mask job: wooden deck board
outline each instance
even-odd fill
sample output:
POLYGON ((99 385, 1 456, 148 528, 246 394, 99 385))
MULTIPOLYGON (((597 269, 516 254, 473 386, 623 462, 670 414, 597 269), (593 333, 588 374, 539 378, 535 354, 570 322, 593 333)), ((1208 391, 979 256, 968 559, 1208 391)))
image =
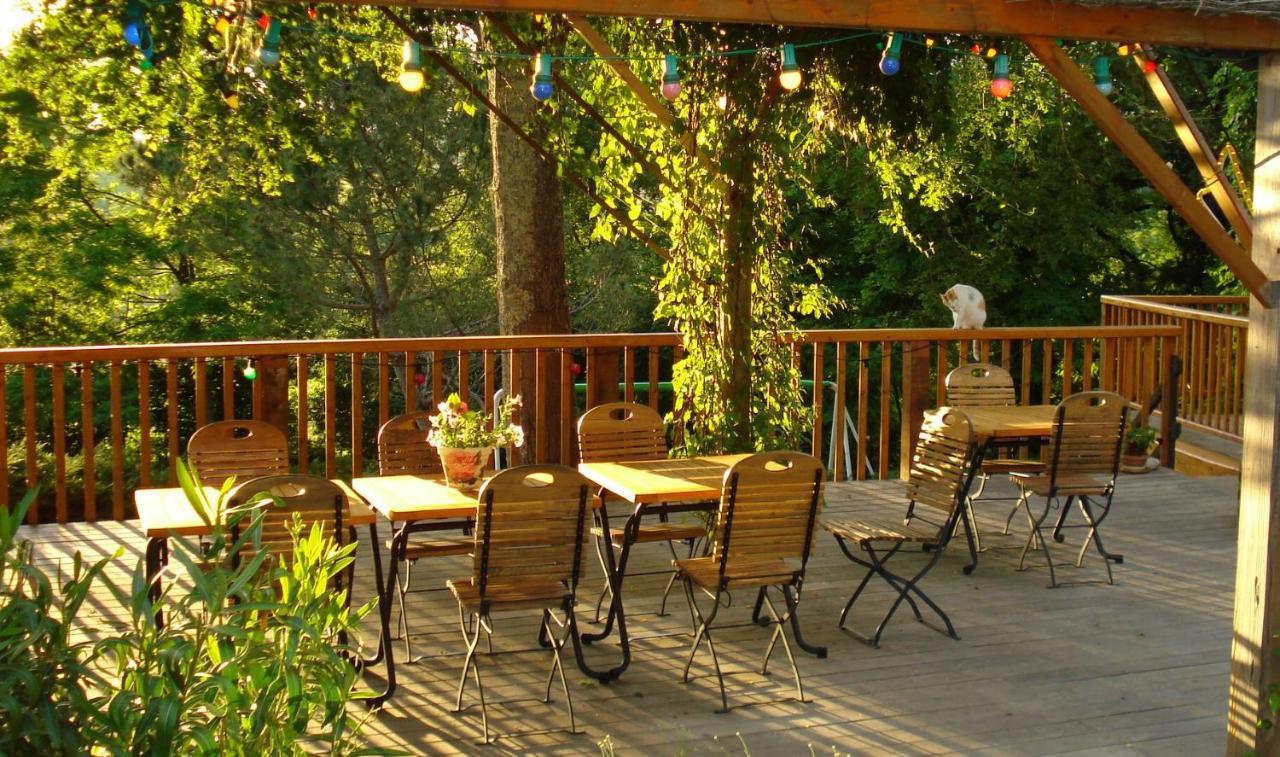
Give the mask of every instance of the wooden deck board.
MULTIPOLYGON (((684 596, 673 593, 667 617, 654 616, 664 575, 635 576, 626 585, 632 635, 667 634, 633 643, 633 664, 621 680, 604 686, 569 668, 580 733, 571 736, 557 692, 550 706, 537 699, 550 660, 541 650, 499 655, 482 660, 493 730, 516 734, 499 739, 496 752, 596 753, 607 736, 618 753, 794 753, 834 749, 852 753, 1134 754, 1201 753, 1220 750, 1224 731, 1235 542, 1235 481, 1192 478, 1161 471, 1122 479, 1104 534, 1109 548, 1125 554, 1125 564, 1114 567, 1117 582, 1047 589, 1047 572, 1036 562, 1024 573, 1013 569, 1026 526, 1016 521, 1010 537, 998 534, 1010 502, 980 502, 978 509, 986 552, 975 575, 963 576, 963 542, 955 542, 922 586, 951 616, 962 639, 955 642, 916 622, 905 607, 889 627, 877 651, 835 628, 834 620, 859 574, 825 534, 820 535, 800 610, 809 640, 831 647, 826 661, 800 654, 807 704, 795 701, 790 672, 779 650, 767 678, 755 672, 768 634, 752 627, 727 629, 715 635, 734 711, 717 716, 718 696, 705 651, 695 662, 692 683, 678 682, 688 644, 684 596)), ((424 592, 410 596, 415 653, 443 656, 399 668, 400 691, 366 729, 372 743, 416 752, 470 753, 479 738, 478 705, 459 715, 448 712, 461 661, 455 609, 445 592, 424 592)), ((91 558, 125 549, 107 573, 119 582, 142 557, 144 541, 136 522, 25 528, 46 568, 69 570, 71 553, 78 548, 91 558)), ((891 481, 830 485, 825 514, 844 517, 873 502, 895 502, 901 488, 891 481)), ((532 647, 537 618, 513 616, 498 618, 495 651, 532 647)), ((81 612, 86 637, 121 620, 121 611, 107 590, 99 589, 81 612)), ((871 629, 893 595, 877 580, 854 610, 850 625, 864 631, 871 629)), ((466 557, 419 563, 414 578, 419 588, 468 574, 466 557)), ((366 532, 362 529, 357 598, 371 597, 373 584, 366 532)), ((1060 580, 1103 579, 1106 573, 1095 553, 1079 569, 1060 567, 1060 580)), ((665 548, 652 544, 632 554, 636 570, 663 568, 665 548)), ((584 619, 589 619, 601 578, 593 559, 582 596, 584 619)), ((728 622, 745 619, 752 596, 739 596, 720 617, 728 622)), ((1057 563, 1066 567, 1083 530, 1053 548, 1057 563)), ((605 663, 618 651, 609 640, 588 648, 589 658, 605 663)), ((991 496, 1010 495, 1012 488, 998 480, 988 489, 991 496)))

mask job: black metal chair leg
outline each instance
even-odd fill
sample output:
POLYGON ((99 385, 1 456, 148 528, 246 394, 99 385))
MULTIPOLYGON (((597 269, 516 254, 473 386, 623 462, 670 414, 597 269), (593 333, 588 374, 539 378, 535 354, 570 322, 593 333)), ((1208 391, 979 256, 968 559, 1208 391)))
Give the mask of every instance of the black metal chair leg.
POLYGON ((1079 498, 1076 496, 1069 496, 1062 506, 1052 534, 1054 541, 1058 543, 1063 543, 1065 538, 1062 533, 1068 515, 1072 504, 1079 498))

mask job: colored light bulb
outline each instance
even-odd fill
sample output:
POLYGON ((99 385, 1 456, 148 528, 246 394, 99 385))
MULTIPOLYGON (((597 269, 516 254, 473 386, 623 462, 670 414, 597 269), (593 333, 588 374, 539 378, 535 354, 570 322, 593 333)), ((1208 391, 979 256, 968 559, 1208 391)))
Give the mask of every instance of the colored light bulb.
POLYGON ((249 365, 244 368, 243 373, 244 378, 251 381, 255 380, 257 377, 257 373, 256 369, 253 365, 249 365))
POLYGON ((539 53, 535 59, 535 69, 530 88, 531 93, 535 100, 543 102, 551 98, 554 93, 554 88, 552 68, 552 56, 547 53, 539 53))
POLYGON ((127 21, 123 27, 123 37, 128 44, 134 47, 139 47, 141 43, 141 21, 127 21))
POLYGON ((415 93, 420 91, 425 85, 425 75, 421 68, 421 59, 420 44, 413 40, 406 40, 403 48, 401 72, 399 76, 399 84, 406 92, 415 93))
POLYGON ((1158 64, 1153 58, 1147 58, 1143 63, 1143 71, 1147 74, 1152 74, 1156 72, 1158 68, 1158 64))
POLYGON ((1114 90, 1113 83, 1109 71, 1109 59, 1105 56, 1098 56, 1094 62, 1094 73, 1095 85, 1098 91, 1105 96, 1111 96, 1114 90))
POLYGON ((986 57, 989 59, 995 58, 998 54, 998 50, 993 46, 988 46, 985 53, 986 57))
POLYGON ((318 10, 315 4, 309 4, 306 9, 306 13, 309 20, 316 20, 318 17, 318 10))
POLYGON ((1117 49, 1117 54, 1122 57, 1128 56, 1130 53, 1130 48, 1129 44, 1125 43, 1118 46, 1117 49))
POLYGON ((677 67, 677 59, 675 55, 666 55, 664 61, 664 71, 661 89, 662 95, 670 101, 676 100, 681 92, 681 85, 677 67))
POLYGON ((788 43, 783 45, 782 52, 782 62, 779 77, 779 82, 784 89, 791 91, 800 87, 803 82, 803 74, 796 60, 795 48, 793 44, 788 43))
POLYGON ((881 73, 887 76, 892 76, 899 72, 901 65, 900 60, 902 41, 901 36, 896 33, 891 32, 888 38, 888 42, 881 57, 879 65, 879 69, 881 73))
POLYGON ((240 105, 240 99, 238 94, 233 91, 228 91, 223 93, 223 97, 224 101, 229 108, 236 111, 240 105))
POLYGON ((145 33, 145 24, 143 7, 135 0, 131 0, 126 6, 125 16, 122 25, 122 33, 126 42, 133 47, 141 48, 145 33))
POLYGON ((982 49, 980 45, 976 42, 971 45, 969 49, 972 55, 979 55, 982 49))
POLYGON ((990 89, 993 96, 997 99, 1004 99, 1011 94, 1013 85, 1009 77, 1009 60, 1006 54, 998 54, 995 59, 990 89))

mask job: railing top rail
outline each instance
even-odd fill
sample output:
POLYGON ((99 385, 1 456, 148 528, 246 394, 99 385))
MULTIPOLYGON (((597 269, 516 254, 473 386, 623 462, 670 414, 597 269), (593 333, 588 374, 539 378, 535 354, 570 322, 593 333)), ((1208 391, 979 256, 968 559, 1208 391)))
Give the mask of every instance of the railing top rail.
MULTIPOLYGON (((576 334, 521 336, 483 336, 318 340, 216 342, 163 344, 25 347, 0 349, 0 365, 16 365, 85 362, 120 362, 140 360, 173 360, 201 358, 344 354, 351 353, 511 350, 606 347, 657 347, 679 345, 679 333, 576 334)), ((976 341, 1148 337, 1175 336, 1180 332, 1176 326, 1148 326, 1019 327, 970 330, 939 328, 816 330, 782 334, 781 339, 802 343, 921 341, 976 341)))
POLYGON ((1136 310, 1179 318, 1234 327, 1247 328, 1249 320, 1247 316, 1235 315, 1158 302, 1148 298, 1105 295, 1101 298, 1104 305, 1117 305, 1136 310))
POLYGON ((1102 300, 1137 300, 1167 304, 1189 303, 1209 305, 1248 305, 1251 297, 1243 295, 1102 295, 1102 300))

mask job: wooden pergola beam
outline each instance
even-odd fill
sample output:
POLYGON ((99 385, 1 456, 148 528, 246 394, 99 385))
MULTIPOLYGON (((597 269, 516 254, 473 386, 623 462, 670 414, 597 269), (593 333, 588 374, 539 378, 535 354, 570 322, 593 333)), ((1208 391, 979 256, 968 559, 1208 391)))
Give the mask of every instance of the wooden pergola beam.
POLYGON ((1268 278, 1245 250, 1222 227, 1195 195, 1127 120, 1110 99, 1100 93, 1092 80, 1062 49, 1052 38, 1026 36, 1021 39, 1104 133, 1164 197, 1214 253, 1235 275, 1252 295, 1268 309, 1273 305, 1268 278))
POLYGON ((1055 0, 833 0, 337 0, 343 3, 433 9, 550 13, 674 19, 693 21, 815 27, 859 28, 1002 37, 1028 36, 1121 42, 1145 41, 1149 44, 1221 49, 1280 50, 1280 22, 1253 15, 1211 15, 1182 10, 1128 6, 1091 6, 1055 0))
MULTIPOLYGON (((1144 78, 1172 124, 1179 139, 1192 158, 1207 187, 1235 231, 1241 247, 1248 251, 1252 246, 1252 217, 1233 185, 1228 181, 1224 168, 1218 160, 1211 146, 1170 80, 1163 66, 1157 66, 1152 72, 1144 72, 1144 78)), ((1142 71, 1148 58, 1146 49, 1139 48, 1132 57, 1136 66, 1142 71)))

